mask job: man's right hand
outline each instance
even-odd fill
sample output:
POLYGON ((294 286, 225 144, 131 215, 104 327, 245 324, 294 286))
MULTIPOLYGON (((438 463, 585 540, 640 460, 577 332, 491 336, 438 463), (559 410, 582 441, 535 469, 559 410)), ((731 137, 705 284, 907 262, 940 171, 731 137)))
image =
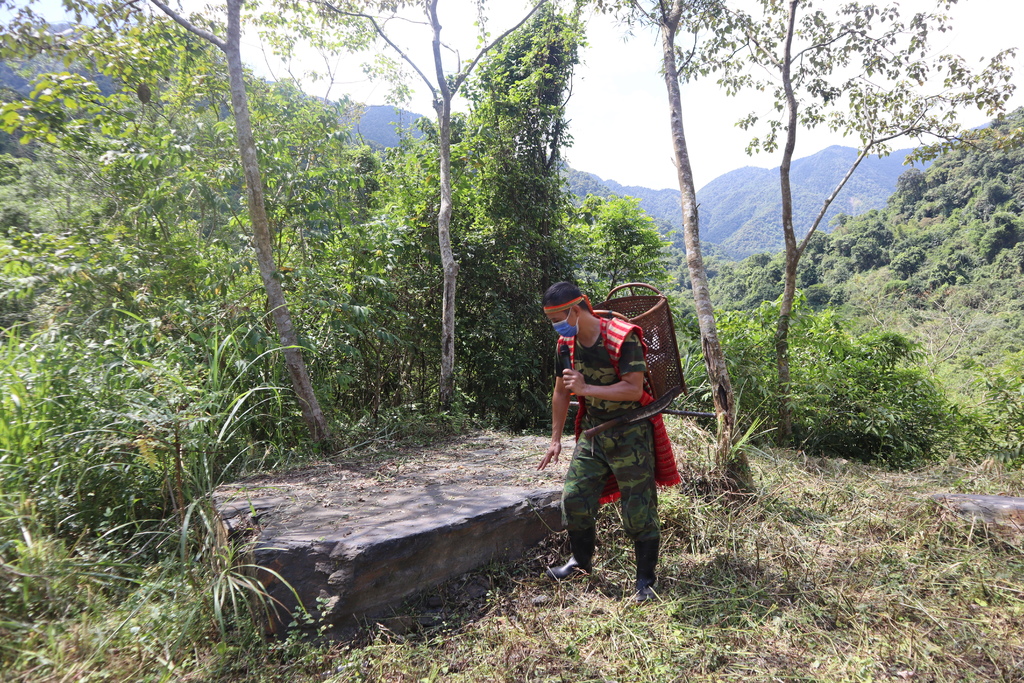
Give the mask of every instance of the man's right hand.
POLYGON ((558 462, 561 449, 561 443, 560 442, 552 442, 549 447, 545 455, 541 461, 537 469, 542 470, 546 468, 548 464, 558 462))
POLYGON ((576 396, 584 396, 588 387, 586 380, 583 374, 575 370, 569 369, 563 369, 561 378, 565 389, 576 396))

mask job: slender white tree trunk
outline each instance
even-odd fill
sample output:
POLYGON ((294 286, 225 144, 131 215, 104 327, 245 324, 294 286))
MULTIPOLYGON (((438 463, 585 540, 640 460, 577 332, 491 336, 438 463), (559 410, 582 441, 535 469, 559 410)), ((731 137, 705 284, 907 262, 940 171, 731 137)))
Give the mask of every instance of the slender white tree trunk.
POLYGON ((785 251, 784 287, 774 339, 778 380, 779 421, 776 440, 785 446, 792 440, 791 376, 790 372, 788 339, 790 322, 795 298, 797 270, 800 254, 795 236, 790 170, 795 148, 798 125, 798 106, 792 84, 792 44, 794 36, 796 13, 799 0, 789 0, 788 25, 781 72, 786 100, 787 114, 786 140, 780 167, 780 184, 785 251))
POLYGON ((314 442, 328 437, 327 423, 313 390, 274 261, 271 234, 265 208, 261 175, 252 130, 240 51, 240 14, 241 0, 227 0, 228 14, 227 39, 223 47, 228 63, 231 98, 237 137, 245 181, 248 205, 253 232, 253 241, 260 273, 267 296, 268 306, 275 323, 284 355, 286 367, 301 408, 303 418, 314 442))
POLYGON ((735 430, 735 415, 734 396, 723 350, 719 339, 705 270, 700 249, 698 215, 694 184, 683 127, 681 97, 676 59, 675 38, 682 12, 682 0, 674 0, 671 9, 661 15, 660 27, 662 36, 664 74, 670 109, 670 126, 679 184, 687 261, 701 337, 701 343, 719 426, 717 453, 717 463, 737 484, 746 489, 753 488, 749 464, 743 451, 731 449, 735 430))
POLYGON ((451 137, 450 130, 452 93, 442 67, 440 37, 441 27, 437 13, 437 0, 430 0, 427 9, 433 31, 432 48, 438 87, 434 102, 439 131, 439 156, 440 200, 438 218, 438 234, 443 273, 442 326, 441 337, 441 369, 439 385, 439 404, 444 411, 450 408, 454 397, 455 317, 455 295, 459 266, 452 251, 450 227, 452 212, 451 155, 451 137))
POLYGON ((223 51, 227 57, 232 106, 246 187, 247 199, 253 231, 253 243, 261 276, 267 296, 268 307, 275 322, 281 344, 284 349, 285 363, 306 424, 314 441, 320 441, 330 436, 326 420, 315 396, 297 339, 273 257, 272 240, 264 202, 262 180, 253 136, 240 51, 240 13, 242 0, 227 0, 227 37, 223 39, 205 29, 196 26, 179 14, 163 0, 149 0, 152 4, 180 25, 223 51))

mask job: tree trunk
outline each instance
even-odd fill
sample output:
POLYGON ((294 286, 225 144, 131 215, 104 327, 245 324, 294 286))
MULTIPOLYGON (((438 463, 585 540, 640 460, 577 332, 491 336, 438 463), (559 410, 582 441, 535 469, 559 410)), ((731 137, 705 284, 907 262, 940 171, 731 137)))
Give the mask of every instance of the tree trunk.
POLYGON ((272 248, 272 240, 264 203, 262 182, 252 129, 245 87, 243 67, 240 54, 240 12, 241 0, 227 0, 228 15, 227 38, 223 47, 228 63, 232 106, 246 187, 248 204, 253 231, 253 241, 260 273, 266 291, 268 303, 284 352, 285 364, 301 409, 304 420, 314 441, 324 440, 329 433, 326 421, 312 388, 310 380, 274 262, 272 248))
POLYGON ((437 14, 437 0, 430 0, 427 9, 433 32, 432 47, 439 94, 435 97, 434 106, 438 118, 439 138, 440 203, 438 217, 438 234, 443 272, 442 327, 441 334, 441 369, 439 385, 439 402, 442 410, 450 409, 454 394, 455 314, 455 297, 457 277, 459 267, 452 252, 450 229, 452 210, 450 127, 452 93, 443 70, 440 48, 440 35, 441 27, 437 14))
POLYGON ((784 287, 774 339, 778 379, 777 389, 779 416, 778 433, 776 439, 780 445, 788 445, 792 440, 792 407, 790 397, 792 387, 788 352, 789 348, 788 341, 789 329, 795 297, 797 269, 799 260, 799 254, 790 250, 789 237, 787 236, 784 279, 784 287))
POLYGON ((670 110, 670 124, 678 176, 687 260, 701 337, 702 348, 712 392, 718 426, 717 464, 743 489, 748 490, 754 488, 748 460, 742 450, 734 450, 732 446, 735 435, 735 415, 734 396, 724 354, 718 338, 712 303, 700 248, 698 216, 695 189, 683 128, 681 99, 674 41, 681 15, 682 0, 674 0, 669 14, 661 14, 661 25, 664 71, 670 110))
POLYGON ((779 404, 779 421, 776 440, 781 445, 790 445, 792 437, 791 377, 790 373, 788 335, 796 288, 797 268, 801 253, 796 241, 793 220, 793 205, 790 172, 792 159, 795 148, 798 123, 797 116, 797 104, 792 83, 792 46, 798 0, 790 0, 788 24, 781 75, 784 87, 788 117, 784 150, 780 168, 780 185, 782 208, 782 223, 785 245, 785 262, 784 287, 775 336, 775 347, 778 378, 777 393, 779 404))

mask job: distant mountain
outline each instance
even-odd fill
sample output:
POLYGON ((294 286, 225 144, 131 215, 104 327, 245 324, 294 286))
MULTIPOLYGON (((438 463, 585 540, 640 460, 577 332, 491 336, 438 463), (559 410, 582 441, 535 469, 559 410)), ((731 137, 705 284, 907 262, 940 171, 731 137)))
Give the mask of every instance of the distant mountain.
MULTIPOLYGON (((812 308, 834 307, 854 322, 854 328, 897 331, 920 344, 931 360, 930 374, 956 395, 971 396, 972 405, 991 405, 992 413, 1006 413, 1006 397, 1016 393, 1020 405, 1024 346, 1024 146, 1008 143, 1024 125, 1024 109, 1019 109, 993 124, 994 131, 1006 144, 962 145, 943 151, 925 171, 911 170, 902 176, 884 208, 847 219, 831 233, 818 235, 810 242, 799 266, 797 286, 812 308), (973 372, 1003 364, 1007 384, 1005 379, 980 381, 973 372), (993 386, 1013 386, 996 400, 982 398, 993 386)), ((711 283, 712 297, 721 308, 751 310, 768 301, 775 301, 782 291, 783 254, 759 254, 738 262, 721 264, 711 283)), ((1024 432, 1017 431, 1017 447, 1024 445, 1024 432)))
MULTIPOLYGON (((702 239, 721 245, 726 252, 737 259, 754 253, 783 250, 784 244, 781 222, 781 201, 778 184, 778 169, 768 170, 747 167, 721 176, 700 190, 697 195, 700 211, 702 239)), ((816 154, 793 162, 792 177, 794 209, 794 226, 798 235, 803 235, 811 226, 827 196, 841 180, 857 156, 857 150, 849 147, 832 146, 816 154)), ((884 208, 888 199, 896 189, 896 180, 908 169, 902 162, 912 150, 906 148, 881 159, 869 158, 862 163, 827 212, 822 226, 827 232, 829 221, 838 214, 858 215, 872 209, 884 208)))
POLYGON ((381 105, 369 105, 354 128, 354 133, 373 145, 385 148, 398 146, 402 135, 420 138, 423 134, 415 124, 422 116, 393 106, 381 105))
POLYGON ((31 89, 29 81, 16 71, 8 61, 0 61, 0 87, 8 89, 22 97, 27 96, 31 89))
MULTIPOLYGON (((0 60, 0 90, 8 90, 16 97, 23 98, 28 96, 32 89, 32 83, 36 76, 42 73, 69 71, 83 76, 93 81, 102 95, 109 95, 117 90, 118 84, 112 79, 84 68, 65 66, 60 59, 38 56, 27 60, 0 60)), ((67 25, 57 25, 57 30, 67 25)))
POLYGON ((576 170, 566 166, 563 171, 570 193, 581 199, 588 194, 605 197, 613 195, 633 197, 640 200, 640 207, 657 222, 665 236, 678 229, 679 234, 671 237, 680 247, 683 243, 681 232, 680 192, 671 189, 655 190, 639 186, 625 186, 613 180, 605 180, 592 173, 576 170))
MULTIPOLYGON (((743 167, 720 176, 698 191, 701 240, 721 247, 723 253, 738 259, 754 253, 780 251, 784 246, 781 224, 781 200, 779 192, 778 169, 743 167)), ((857 151, 851 147, 832 146, 813 155, 793 161, 792 174, 795 228, 802 235, 812 223, 824 200, 845 174, 857 156, 857 151)), ((840 213, 856 215, 875 208, 883 208, 896 187, 896 180, 908 169, 901 164, 911 149, 896 151, 886 158, 869 158, 865 160, 832 205, 825 217, 823 228, 828 231, 828 221, 840 213)), ((634 186, 624 186, 612 180, 603 180, 594 174, 572 171, 567 177, 571 191, 578 195, 584 190, 604 196, 608 194, 629 195, 639 199, 641 207, 662 224, 678 231, 672 240, 682 246, 679 192, 671 189, 657 190, 634 186), (600 187, 599 193, 589 188, 600 187)))

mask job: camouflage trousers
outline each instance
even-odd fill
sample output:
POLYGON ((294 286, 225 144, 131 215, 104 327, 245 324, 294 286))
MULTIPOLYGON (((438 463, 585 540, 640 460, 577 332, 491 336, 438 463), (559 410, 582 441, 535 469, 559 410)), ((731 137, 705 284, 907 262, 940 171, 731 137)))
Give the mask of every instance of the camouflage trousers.
MULTIPOLYGON (((633 541, 648 541, 660 538, 654 468, 653 430, 649 421, 644 420, 638 423, 608 430, 591 439, 581 435, 567 473, 562 496, 562 515, 564 527, 572 532, 594 527, 599 505, 599 499, 610 474, 614 474, 621 494, 621 506, 624 529, 633 541)), ((595 425, 584 423, 585 429, 595 425)))

